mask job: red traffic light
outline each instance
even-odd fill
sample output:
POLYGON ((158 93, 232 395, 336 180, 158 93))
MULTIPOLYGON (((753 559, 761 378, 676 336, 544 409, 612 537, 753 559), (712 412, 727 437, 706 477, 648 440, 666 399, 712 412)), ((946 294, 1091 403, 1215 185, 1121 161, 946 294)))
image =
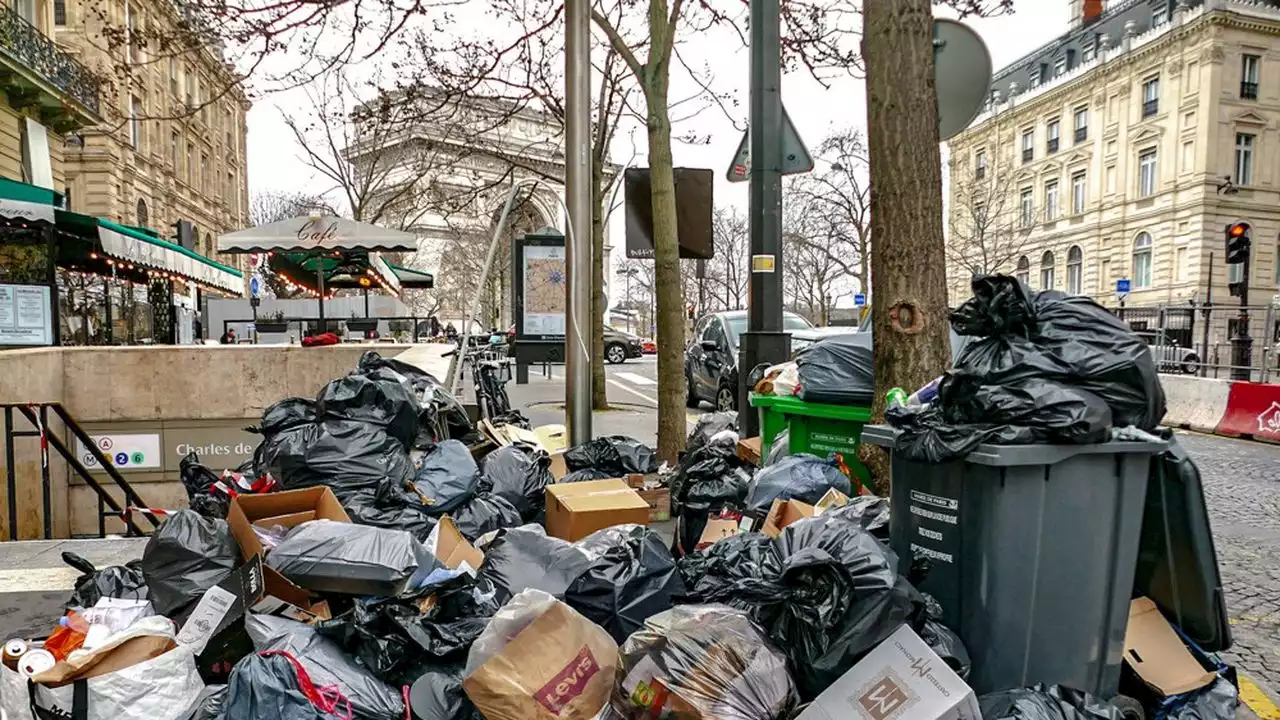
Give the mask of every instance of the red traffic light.
POLYGON ((1228 233, 1231 238, 1238 238, 1247 235, 1250 229, 1250 224, 1243 222, 1238 222, 1229 227, 1228 233))

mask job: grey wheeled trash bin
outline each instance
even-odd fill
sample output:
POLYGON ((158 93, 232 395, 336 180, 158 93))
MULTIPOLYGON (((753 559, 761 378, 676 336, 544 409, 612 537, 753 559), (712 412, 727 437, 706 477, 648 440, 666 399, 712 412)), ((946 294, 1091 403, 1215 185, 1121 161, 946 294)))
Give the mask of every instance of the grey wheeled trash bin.
MULTIPOLYGON (((969 684, 980 694, 1042 683, 1066 685, 1107 699, 1117 694, 1151 458, 1165 449, 1164 442, 1110 442, 1092 445, 982 445, 964 459, 938 464, 911 461, 892 451, 891 542, 905 573, 914 555, 929 558, 932 568, 918 587, 941 602, 944 623, 959 633, 973 659, 969 684)), ((866 426, 861 440, 892 450, 899 432, 888 426, 866 426)))

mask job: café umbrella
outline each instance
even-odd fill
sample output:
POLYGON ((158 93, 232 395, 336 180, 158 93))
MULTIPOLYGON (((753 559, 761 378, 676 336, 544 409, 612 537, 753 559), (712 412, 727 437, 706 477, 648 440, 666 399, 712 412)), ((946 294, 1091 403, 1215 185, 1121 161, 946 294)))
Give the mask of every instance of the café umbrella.
POLYGON ((218 239, 218 252, 233 254, 260 253, 269 257, 282 256, 309 274, 314 272, 319 300, 319 320, 321 331, 325 328, 324 301, 326 275, 341 267, 343 273, 361 272, 395 295, 400 292, 401 284, 396 274, 381 256, 381 252, 412 252, 417 250, 416 238, 411 234, 345 218, 327 215, 307 215, 221 235, 218 239))

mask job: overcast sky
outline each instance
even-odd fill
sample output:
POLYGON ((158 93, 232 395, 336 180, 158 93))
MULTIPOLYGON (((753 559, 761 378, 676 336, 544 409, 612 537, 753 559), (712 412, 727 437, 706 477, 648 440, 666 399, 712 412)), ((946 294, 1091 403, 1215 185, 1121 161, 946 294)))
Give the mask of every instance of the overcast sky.
MULTIPOLYGON (((327 185, 306 166, 290 132, 283 123, 281 108, 299 107, 299 95, 296 91, 258 98, 248 117, 249 180, 251 192, 270 190, 325 190, 327 185)), ((866 128, 865 105, 862 82, 845 79, 827 90, 805 75, 783 77, 783 101, 803 140, 814 149, 831 130, 851 126, 866 128)), ((1050 40, 1065 30, 1068 0, 1015 0, 1015 15, 968 21, 987 42, 997 69, 1050 40)), ((728 184, 722 177, 742 136, 719 110, 708 110, 684 128, 712 137, 710 144, 698 146, 677 145, 673 150, 677 166, 713 168, 717 175, 716 205, 733 204, 745 209, 747 202, 746 184, 728 184)), ((740 101, 738 123, 743 125, 747 110, 748 50, 725 43, 707 43, 685 52, 688 63, 708 63, 715 77, 715 87, 735 91, 740 101), (705 52, 704 58, 694 57, 697 50, 705 52)), ((626 165, 634 150, 628 136, 622 132, 613 150, 613 161, 626 165)), ((611 217, 611 238, 615 246, 621 247, 620 212, 611 217)), ((633 165, 645 165, 643 132, 634 135, 639 145, 633 165)))

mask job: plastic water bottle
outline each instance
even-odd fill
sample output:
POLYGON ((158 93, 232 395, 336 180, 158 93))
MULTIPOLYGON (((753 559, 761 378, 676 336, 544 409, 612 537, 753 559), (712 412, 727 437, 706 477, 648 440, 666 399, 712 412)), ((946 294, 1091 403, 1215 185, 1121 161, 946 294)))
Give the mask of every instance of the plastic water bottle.
POLYGON ((907 404, 908 395, 901 387, 893 387, 886 394, 886 407, 903 406, 904 408, 907 404))
POLYGON ((938 397, 938 389, 943 376, 939 376, 916 391, 907 398, 907 405, 927 405, 932 403, 938 397))

